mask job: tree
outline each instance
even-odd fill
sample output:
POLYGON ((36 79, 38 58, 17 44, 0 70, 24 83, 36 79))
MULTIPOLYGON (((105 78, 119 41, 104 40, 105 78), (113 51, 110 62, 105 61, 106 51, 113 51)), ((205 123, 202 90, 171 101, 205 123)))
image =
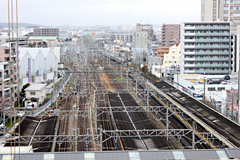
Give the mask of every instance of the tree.
POLYGON ((142 67, 142 72, 146 74, 147 72, 148 74, 148 67, 146 65, 142 67))
POLYGON ((20 93, 23 97, 25 94, 25 89, 29 86, 31 85, 28 83, 23 86, 21 92, 20 93))
POLYGON ((32 47, 36 47, 36 42, 33 42, 33 43, 32 47))

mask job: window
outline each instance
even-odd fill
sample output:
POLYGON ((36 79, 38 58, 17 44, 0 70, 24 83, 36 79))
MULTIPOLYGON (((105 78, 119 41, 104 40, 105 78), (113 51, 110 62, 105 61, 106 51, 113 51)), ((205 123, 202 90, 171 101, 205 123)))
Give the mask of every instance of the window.
POLYGON ((234 13, 234 16, 240 16, 240 13, 234 13))
POLYGON ((240 20, 233 20, 233 23, 240 23, 240 20))
MULTIPOLYGON (((234 10, 240 10, 240 7, 234 7, 234 10)), ((224 6, 224 8, 225 8, 225 7, 224 6)))
POLYGON ((215 87, 210 87, 209 86, 208 91, 215 91, 215 87))
POLYGON ((218 91, 226 90, 225 89, 225 87, 218 87, 218 91))
POLYGON ((172 59, 175 59, 175 56, 172 56, 172 59))
POLYGON ((30 92, 30 95, 35 95, 35 92, 30 92))
POLYGON ((224 7, 224 10, 228 10, 228 7, 224 7))
POLYGON ((175 53, 175 51, 172 51, 172 53, 175 53))

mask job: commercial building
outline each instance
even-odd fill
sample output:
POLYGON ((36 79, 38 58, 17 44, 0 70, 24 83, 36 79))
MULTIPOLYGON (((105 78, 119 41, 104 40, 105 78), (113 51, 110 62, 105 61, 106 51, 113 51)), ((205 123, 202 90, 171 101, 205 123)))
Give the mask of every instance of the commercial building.
POLYGON ((178 42, 177 44, 176 44, 173 46, 169 48, 169 53, 165 54, 164 57, 163 65, 166 66, 174 66, 172 65, 176 66, 179 65, 180 67, 180 59, 181 61, 180 50, 181 50, 180 45, 178 42))
POLYGON ((20 78, 20 85, 21 87, 27 83, 46 83, 55 79, 56 79, 57 75, 58 67, 58 59, 50 48, 19 48, 19 60, 20 60, 19 64, 20 68, 19 72, 20 78))
POLYGON ((59 34, 59 29, 57 28, 36 28, 32 31, 34 32, 33 35, 36 36, 57 36, 58 38, 59 34))
POLYGON ((185 22, 181 24, 181 74, 192 74, 197 73, 195 74, 218 75, 227 75, 231 73, 231 39, 230 26, 230 22, 185 22))
POLYGON ((163 24, 162 26, 161 41, 161 45, 166 47, 170 47, 176 44, 176 43, 180 43, 180 24, 163 24))
POLYGON ((238 0, 201 0, 201 21, 229 21, 233 24, 231 26, 233 34, 234 33, 239 33, 240 31, 240 1, 238 0))

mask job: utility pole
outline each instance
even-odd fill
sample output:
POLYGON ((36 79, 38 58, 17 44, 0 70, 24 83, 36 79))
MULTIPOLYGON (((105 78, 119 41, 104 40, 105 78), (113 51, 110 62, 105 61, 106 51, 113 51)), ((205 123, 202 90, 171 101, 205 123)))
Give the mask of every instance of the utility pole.
POLYGON ((122 55, 121 58, 121 67, 120 65, 121 69, 121 83, 122 81, 122 55))
POLYGON ((206 83, 205 85, 206 81, 204 76, 204 93, 203 102, 205 105, 205 87, 206 83))
POLYGON ((192 149, 195 149, 195 121, 193 121, 192 124, 192 130, 193 128, 192 137, 192 149))
POLYGON ((162 76, 161 65, 162 57, 160 57, 160 63, 159 61, 160 66, 160 70, 158 71, 160 71, 160 75, 159 79, 161 82, 162 76))
POLYGON ((234 122, 234 115, 233 102, 233 95, 234 97, 233 92, 233 88, 231 88, 231 93, 232 99, 231 97, 232 103, 231 101, 232 105, 232 119, 234 122))
POLYGON ((128 75, 129 67, 127 70, 127 92, 128 90, 128 75))
POLYGON ((240 96, 240 92, 239 94, 240 90, 240 69, 238 72, 238 109, 237 118, 237 122, 240 123, 240 102, 239 104, 240 96))

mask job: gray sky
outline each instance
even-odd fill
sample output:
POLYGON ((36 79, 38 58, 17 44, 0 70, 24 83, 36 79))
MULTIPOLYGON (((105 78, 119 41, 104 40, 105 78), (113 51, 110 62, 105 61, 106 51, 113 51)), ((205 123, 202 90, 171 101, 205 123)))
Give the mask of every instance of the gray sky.
MULTIPOLYGON (((185 21, 200 21, 201 4, 201 0, 18 0, 19 22, 38 24, 47 25, 62 25, 65 23, 75 26, 98 25, 111 25, 111 26, 123 24, 129 24, 134 25, 138 22, 155 24, 170 23, 179 23, 185 21)), ((1 0, 0 9, 0 22, 7 22, 7 0, 1 0)))

